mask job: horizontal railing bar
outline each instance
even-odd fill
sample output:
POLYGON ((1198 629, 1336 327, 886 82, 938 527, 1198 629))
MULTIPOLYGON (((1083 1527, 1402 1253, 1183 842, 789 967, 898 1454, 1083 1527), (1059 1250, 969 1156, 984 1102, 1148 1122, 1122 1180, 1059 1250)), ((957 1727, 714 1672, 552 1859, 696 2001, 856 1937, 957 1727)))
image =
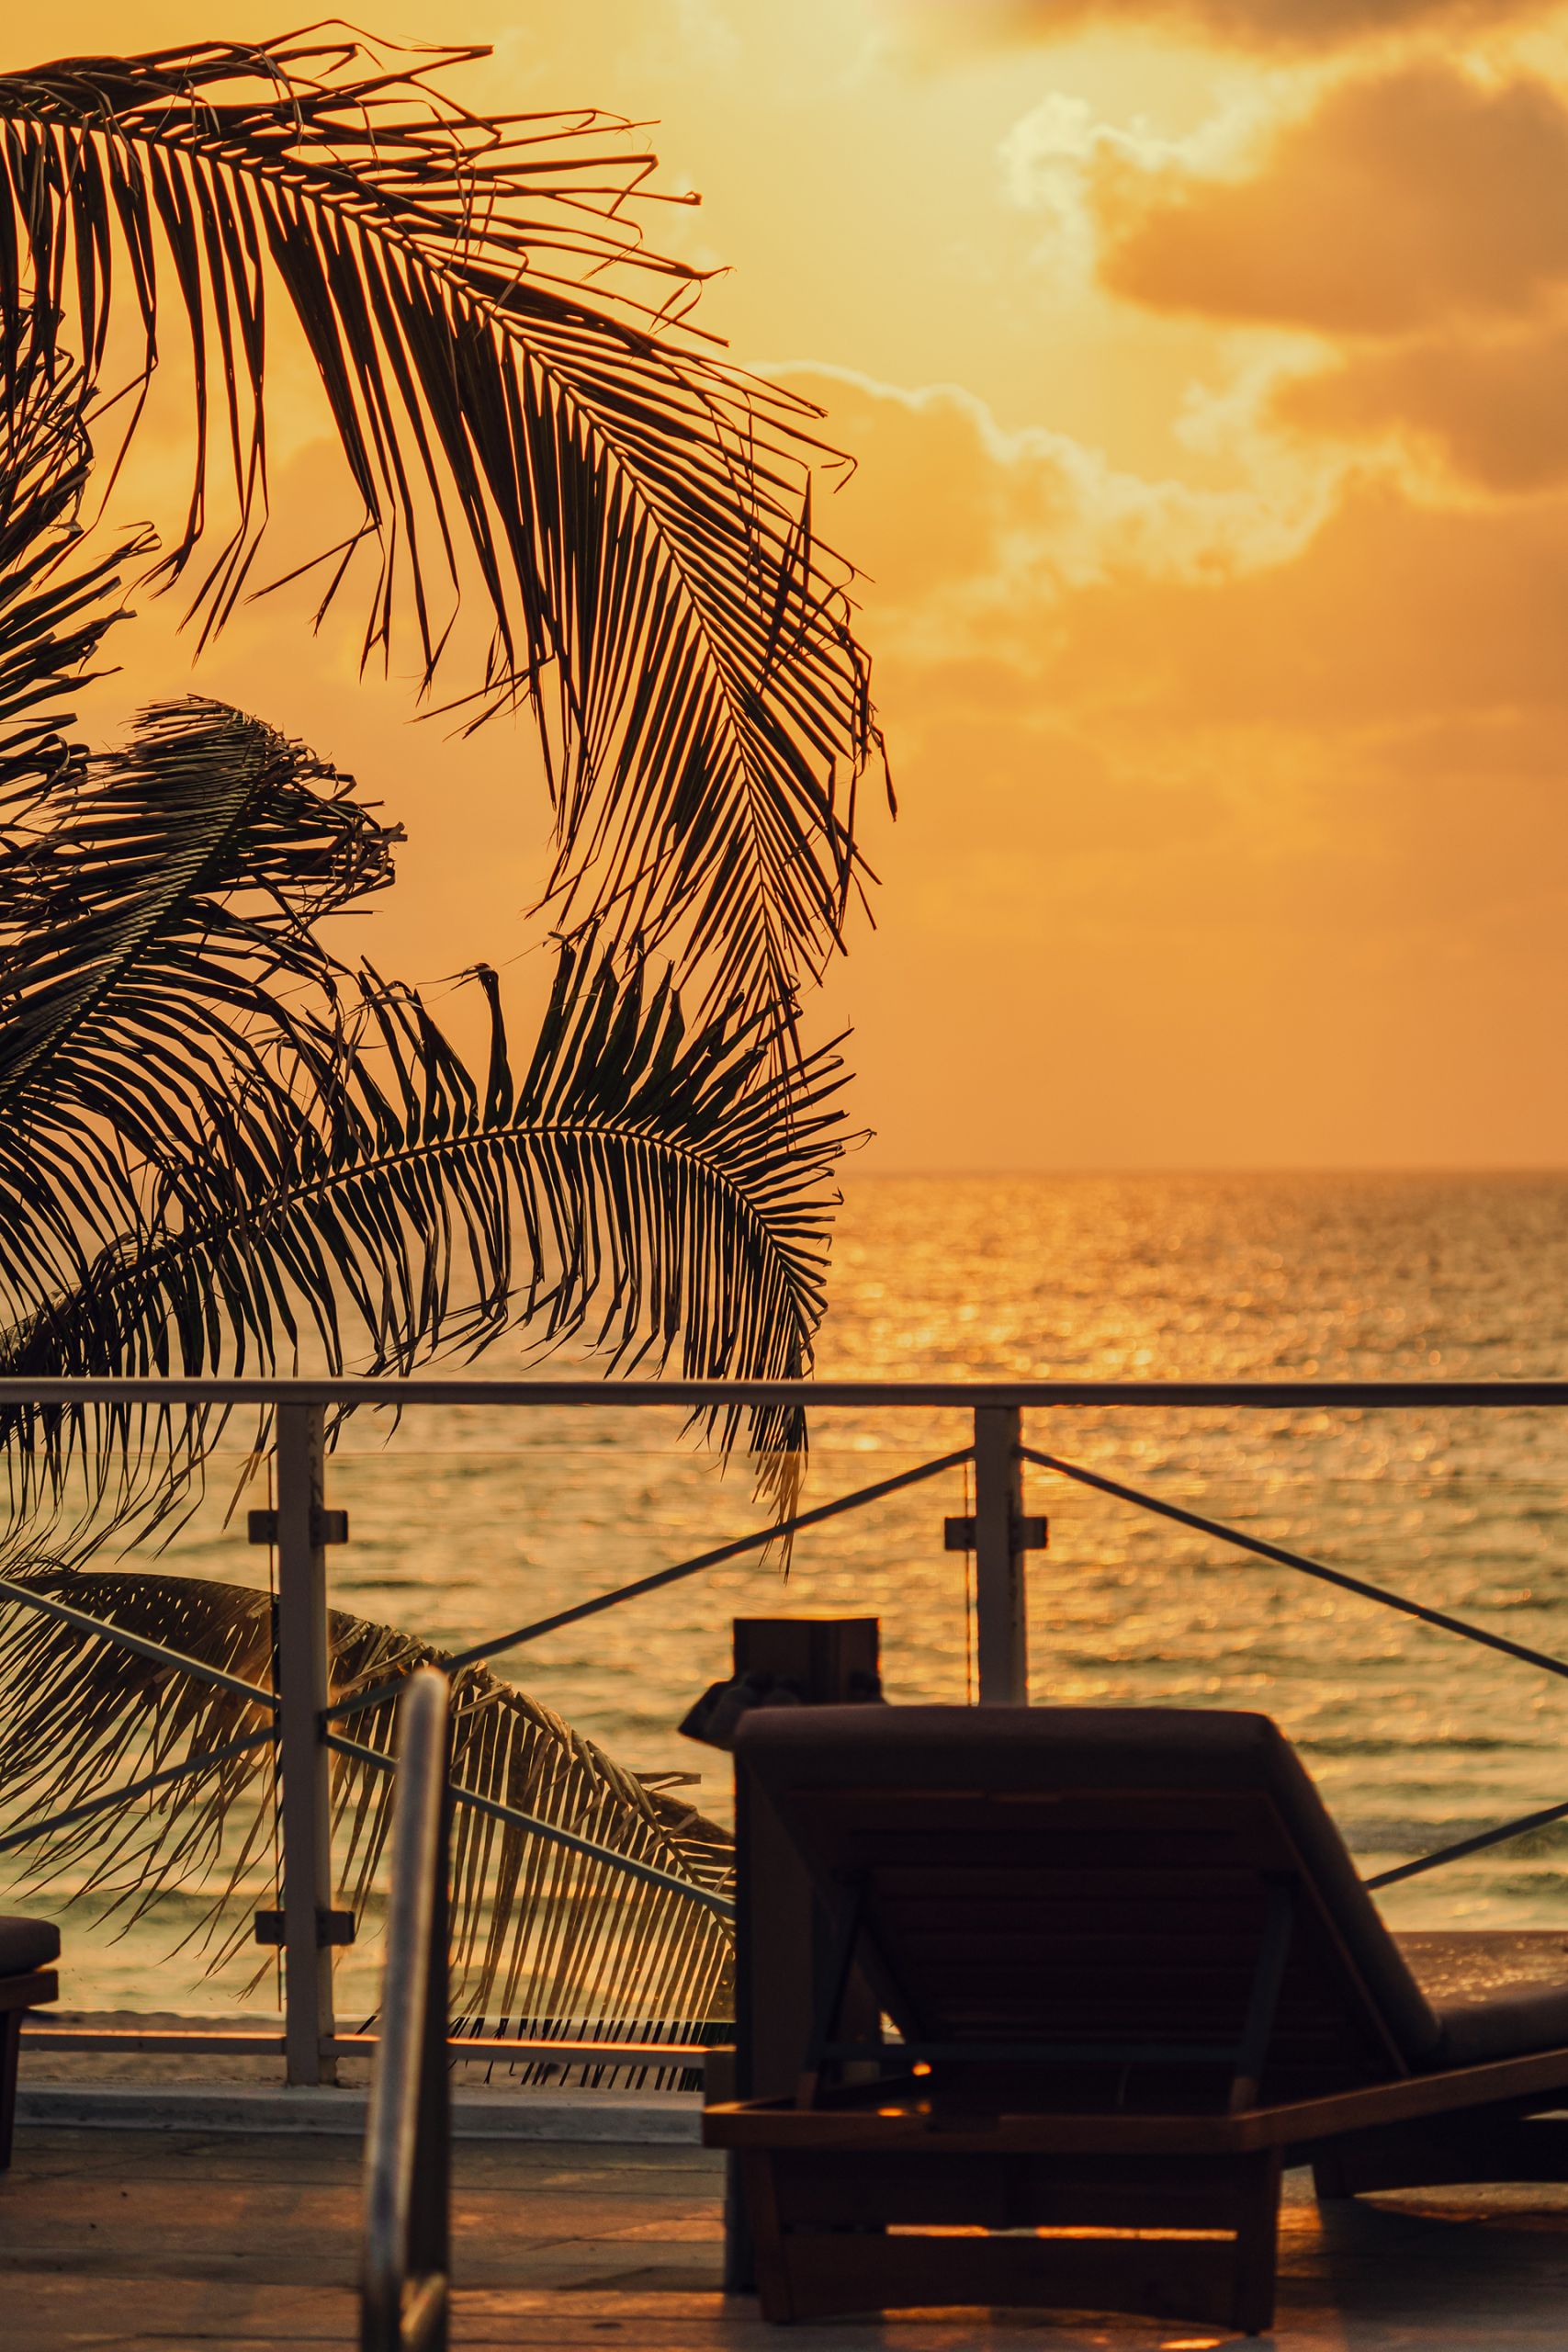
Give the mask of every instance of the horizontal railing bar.
POLYGON ((1281 1565, 1562 1678, 1568 1679, 1567 1662, 1292 1551, 1042 1452, 1026 1446, 1019 1448, 1023 1460, 1277 1564, 1281 1565))
MULTIPOLYGON (((693 1557, 529 1623, 444 1659, 441 1668, 449 1676, 585 1619, 857 1509, 862 1508, 972 1460, 974 1447, 966 1447, 815 1507, 786 1521, 770 1524, 693 1557)), ((400 1689, 403 1678, 396 1678, 335 1703, 325 1712, 324 1720, 343 1720, 381 1702, 400 1689)))
POLYGON ((1448 1862, 1484 1849, 1568 1817, 1568 1802, 1564 1802, 1479 1833, 1364 1881, 1369 1890, 1380 1890, 1439 1867, 1448 1862))
POLYGON ((0 1836, 0 1854, 132 1801, 157 1789, 214 1769, 234 1758, 276 1740, 276 1726, 270 1724, 265 1728, 172 1766, 164 1767, 124 1786, 116 1786, 62 1813, 23 1825, 0 1836))
MULTIPOLYGON (((23 2023, 22 2039, 29 2049, 51 2053, 186 2055, 281 2056, 286 2047, 283 2033, 162 2029, 85 2029, 23 2023)), ((657 2042, 572 2041, 456 2035, 448 2038, 446 2051, 452 2061, 489 2064, 549 2063, 628 2066, 703 2066, 710 2053, 708 2045, 657 2042)), ((323 2055, 347 2057, 373 2055, 380 2037, 372 2033, 347 2033, 324 2038, 323 2055)))
MULTIPOLYGON (((502 2037, 451 2036, 446 2043, 448 2058, 489 2064, 501 2063, 529 2064, 543 2062, 576 2064, 592 2063, 626 2066, 701 2066, 710 2053, 707 2046, 648 2042, 558 2042, 534 2038, 513 2041, 502 2037)), ((337 2034, 322 2044, 324 2051, 340 2057, 373 2052, 378 2037, 372 2034, 337 2034)))
POLYGON ((276 1713, 279 1705, 276 1694, 172 1647, 73 1607, 30 1587, 0 1576, 0 1600, 11 1600, 90 1634, 97 1635, 162 1665, 170 1666, 209 1684, 276 1713))
POLYGON ((253 2057, 281 2057, 286 2048, 283 2033, 162 2029, 85 2029, 23 2023, 22 2041, 28 2049, 54 2053, 225 2055, 253 2057))
MULTIPOLYGON (((510 1826, 516 1826, 612 1867, 619 1872, 692 1901, 726 1919, 734 1919, 734 1903, 718 1894, 565 1829, 553 1823, 480 1794, 456 1782, 448 1782, 453 1800, 510 1826)), ((324 1730, 321 1740, 327 1747, 385 1773, 396 1771, 396 1758, 366 1746, 324 1730)))
POLYGON ((1568 1408, 1568 1379, 1368 1381, 1291 1379, 1245 1381, 1066 1378, 1015 1382, 907 1380, 497 1380, 397 1377, 96 1379, 0 1377, 0 1407, 94 1405, 150 1407, 293 1404, 332 1407, 498 1406, 517 1408, 735 1407, 935 1408, 1085 1407, 1296 1408, 1328 1407, 1368 1409, 1568 1408))

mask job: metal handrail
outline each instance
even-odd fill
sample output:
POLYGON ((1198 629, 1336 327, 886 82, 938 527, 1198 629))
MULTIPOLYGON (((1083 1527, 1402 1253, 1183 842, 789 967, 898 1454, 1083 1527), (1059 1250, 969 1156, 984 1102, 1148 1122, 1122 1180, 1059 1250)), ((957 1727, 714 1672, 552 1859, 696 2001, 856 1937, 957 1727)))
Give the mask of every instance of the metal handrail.
POLYGON ((1568 1408, 1568 1378, 1371 1380, 1292 1378, 1253 1380, 1046 1378, 1014 1381, 818 1379, 509 1379, 380 1375, 299 1377, 234 1376, 106 1377, 7 1375, 0 1378, 0 1406, 260 1406, 400 1408, 442 1405, 618 1408, 622 1407, 767 1407, 982 1409, 1064 1406, 1153 1408, 1231 1406, 1266 1409, 1329 1408, 1510 1409, 1521 1407, 1568 1408))
POLYGON ((391 1863, 383 1994, 366 2134, 361 2298, 361 2352, 446 2352, 448 2314, 450 2093, 446 2050, 448 1993, 447 1867, 449 1686, 439 1671, 423 1667, 410 1678, 400 1704, 400 1751, 390 1844, 391 1863))

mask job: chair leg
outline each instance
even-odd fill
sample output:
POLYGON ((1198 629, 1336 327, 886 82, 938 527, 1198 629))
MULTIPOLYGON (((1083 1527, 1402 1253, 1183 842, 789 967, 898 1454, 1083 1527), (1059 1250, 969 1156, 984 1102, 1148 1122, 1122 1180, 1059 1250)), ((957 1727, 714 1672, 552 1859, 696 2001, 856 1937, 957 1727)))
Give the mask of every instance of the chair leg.
POLYGON ((723 2291, 727 2294, 753 2294, 757 2292, 756 2266, 750 2215, 741 2172, 741 2160, 733 2150, 725 2155, 724 2241, 723 2291))
POLYGON ((1264 2333, 1272 2325, 1276 2291, 1278 2222, 1281 2166, 1279 2150, 1258 2156, 1248 2163, 1238 2189, 1232 2314, 1232 2324, 1250 2335, 1264 2333))
POLYGON ((746 2208, 749 2217, 757 2290, 763 2320, 777 2324, 794 2321, 795 2312, 777 2203, 773 2165, 769 2154, 747 2153, 739 2158, 746 2208))
POLYGON ((0 2172, 7 2168, 11 2159, 15 2116, 21 2027, 24 2011, 13 2009, 0 2018, 0 2172))

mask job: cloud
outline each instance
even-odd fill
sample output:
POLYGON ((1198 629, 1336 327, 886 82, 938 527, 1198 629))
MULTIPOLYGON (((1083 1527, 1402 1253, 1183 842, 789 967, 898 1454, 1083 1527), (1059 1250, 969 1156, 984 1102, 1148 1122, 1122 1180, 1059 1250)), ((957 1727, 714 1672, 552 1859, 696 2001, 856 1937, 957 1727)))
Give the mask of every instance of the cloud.
POLYGON ((935 665, 964 662, 978 650, 1030 663, 1036 657, 1036 635, 1071 595, 1093 582, 1120 579, 1213 579, 1279 561, 1304 542, 1322 517, 1325 492, 1323 468, 1286 465, 1265 485, 1212 490, 1124 471, 1071 436, 1037 427, 1004 431, 982 401, 956 384, 903 388, 815 363, 769 364, 764 371, 822 404, 833 441, 854 455, 859 470, 840 497, 818 511, 819 527, 854 551, 883 644, 935 665))
MULTIPOLYGON (((1210 746, 1256 742, 1262 755, 1344 768, 1348 745, 1358 745, 1354 766, 1381 765, 1380 743, 1404 729, 1502 720, 1556 728, 1568 765, 1568 673, 1562 657, 1562 614, 1568 605, 1568 502, 1551 498, 1501 508, 1440 509, 1414 503, 1388 483, 1359 484, 1295 558, 1269 569, 1207 583, 1113 582, 1086 589, 1074 600, 1047 674, 1058 708, 1095 710, 1122 738, 1210 746)), ((1506 726, 1494 738, 1499 773, 1510 765, 1506 726)))
POLYGON ((1092 165, 1102 281, 1114 291, 1154 309, 1358 336, 1418 332, 1446 319, 1527 314, 1568 277, 1568 110, 1557 92, 1532 76, 1490 85, 1444 65, 1424 63, 1332 85, 1310 112, 1285 125, 1246 176, 1200 176, 1174 165, 1144 168, 1122 153, 1097 149, 1092 165))
POLYGON ((920 0, 916 13, 930 29, 959 39, 1045 42, 1108 29, 1148 29, 1224 47, 1264 51, 1321 52, 1399 33, 1433 29, 1459 32, 1493 29, 1505 21, 1545 14, 1547 0, 1127 0, 1113 10, 1102 0, 920 0))
POLYGON ((829 409, 829 429, 859 460, 858 472, 821 518, 863 561, 864 629, 884 673, 897 672, 898 730, 925 729, 955 708, 1024 737, 1063 728, 1170 781, 1221 768, 1254 789, 1269 774, 1318 773, 1328 742, 1363 775, 1384 769, 1386 746, 1419 729, 1428 768, 1540 774, 1568 764, 1568 671, 1562 661, 1562 613, 1568 605, 1568 497, 1443 507, 1411 497, 1393 478, 1304 474, 1294 511, 1271 481, 1221 492, 1124 473, 1064 435, 1003 431, 982 403, 957 387, 899 388, 804 365, 786 372, 829 409))
POLYGON ((908 390, 819 370, 795 379, 829 405, 831 433, 861 458, 832 526, 867 563, 863 621, 896 751, 902 818, 875 855, 886 880, 876 955, 851 962, 841 1002, 859 1028, 868 1111, 894 1163, 956 1148, 932 1135, 924 1100, 931 1068, 963 1069, 975 1106, 960 1156, 980 1164, 1048 1160, 1552 1159, 1562 1121, 1542 1106, 1568 998, 1559 944, 1568 913, 1568 674, 1561 657, 1561 614, 1568 601, 1568 496, 1445 510, 1414 501, 1393 480, 1345 477, 1329 512, 1287 537, 1260 490, 1219 499, 1120 472, 1065 436, 1002 431, 979 401, 953 387, 908 390), (900 1045, 919 1005, 921 1051, 900 1045))
POLYGON ((1142 117, 1126 125, 1108 121, 1082 96, 1054 90, 1010 128, 998 145, 1003 189, 1010 202, 1021 210, 1049 216, 1054 232, 1052 243, 1037 255, 1073 288, 1088 288, 1095 277, 1100 239, 1097 210, 1118 187, 1136 191, 1224 175, 1257 146, 1259 131, 1272 122, 1270 77, 1258 77, 1260 85, 1181 139, 1160 136, 1142 117))
POLYGON ((1002 434, 977 401, 946 388, 904 392, 817 376, 812 389, 833 399, 833 429, 863 459, 845 497, 847 535, 877 576, 863 583, 864 623, 898 752, 905 816, 892 844, 887 920, 940 922, 943 901, 1022 908, 1032 895, 1083 931, 1135 937, 1155 922, 1225 926, 1242 891, 1258 913, 1296 932, 1460 920, 1470 895, 1507 909, 1568 894, 1568 810, 1558 781, 1568 763, 1568 672, 1562 662, 1561 615, 1568 602, 1568 496, 1447 510, 1415 501, 1390 480, 1351 480, 1325 518, 1267 552, 1260 525, 1244 560, 1233 519, 1179 552, 1122 525, 1142 494, 1161 513, 1170 486, 1135 483, 1047 435, 1002 434))
POLYGON ((1482 489, 1505 494, 1537 491, 1568 481, 1568 326, 1554 325, 1539 334, 1474 342, 1423 338, 1388 349, 1356 351, 1337 366, 1287 380, 1276 388, 1269 406, 1272 418, 1301 432, 1354 442, 1397 436, 1436 455, 1450 469, 1482 489))

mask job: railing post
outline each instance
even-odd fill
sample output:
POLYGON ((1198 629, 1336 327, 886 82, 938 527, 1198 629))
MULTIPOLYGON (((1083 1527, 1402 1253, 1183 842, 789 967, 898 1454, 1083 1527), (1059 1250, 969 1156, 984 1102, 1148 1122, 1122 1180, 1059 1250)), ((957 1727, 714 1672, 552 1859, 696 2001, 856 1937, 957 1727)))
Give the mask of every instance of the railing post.
POLYGON ((408 2237, 408 2268, 432 2307, 432 2317, 423 2337, 424 2352, 446 2352, 448 2342, 450 2247, 451 2069, 447 2056, 450 2008, 449 1885, 451 1819, 449 1694, 444 1693, 440 1714, 439 1766, 440 1799, 429 1929, 425 2002, 419 2024, 421 2049, 413 2179, 408 2237), (439 2290, 425 2283, 439 2280, 439 2290))
POLYGON ((335 2063, 321 2048, 334 2031, 331 1948, 326 1939, 333 1895, 329 1755, 321 1738, 321 1719, 330 1699, 325 1556, 322 1544, 324 1411, 320 1406, 282 1403, 276 1416, 277 1690, 279 1695, 286 2081, 292 2086, 335 2081, 335 2063))
POLYGON ((1029 1697, 1021 1458, 1021 1419, 1019 1408, 986 1406, 975 1409, 975 1504, 974 1525, 978 1698, 980 1704, 1026 1704, 1029 1697))

